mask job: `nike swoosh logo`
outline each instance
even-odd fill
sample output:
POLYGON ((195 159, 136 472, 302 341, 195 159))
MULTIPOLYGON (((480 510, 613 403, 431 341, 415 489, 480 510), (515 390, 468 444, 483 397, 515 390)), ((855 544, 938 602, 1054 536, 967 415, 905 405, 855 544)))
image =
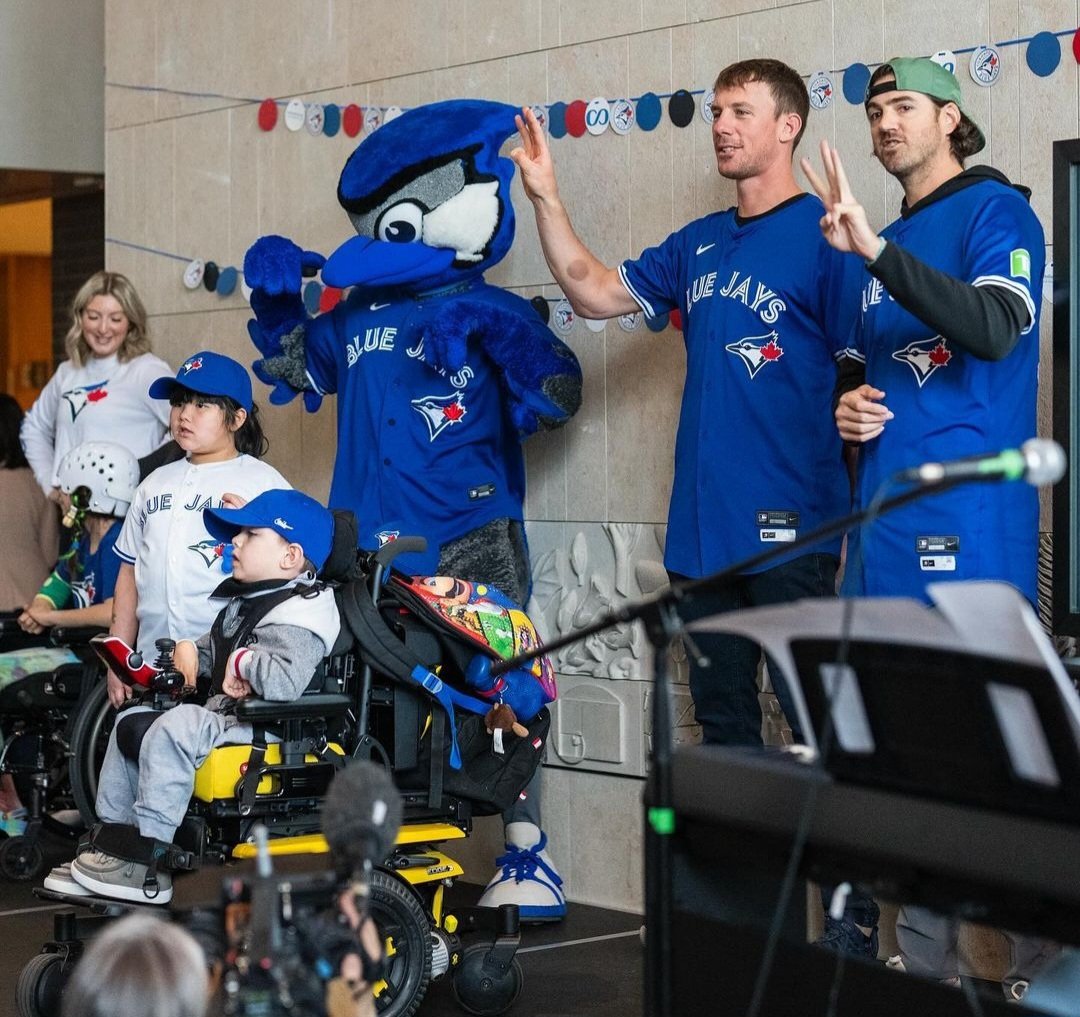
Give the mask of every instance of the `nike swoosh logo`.
POLYGON ((710 249, 715 246, 715 243, 711 243, 704 245, 699 245, 696 250, 696 254, 699 255, 710 249))
POLYGON ((389 302, 387 303, 372 303, 369 310, 374 311, 391 306, 389 302))

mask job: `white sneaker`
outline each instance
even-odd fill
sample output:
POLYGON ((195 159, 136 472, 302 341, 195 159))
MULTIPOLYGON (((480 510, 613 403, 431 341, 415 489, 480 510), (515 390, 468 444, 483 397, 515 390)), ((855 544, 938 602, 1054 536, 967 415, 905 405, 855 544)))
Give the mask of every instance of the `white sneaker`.
POLYGON ((496 908, 504 904, 518 904, 521 922, 534 923, 559 921, 566 915, 566 902, 561 888, 562 880, 546 851, 547 837, 535 824, 524 822, 509 823, 506 828, 506 852, 495 859, 497 870, 479 901, 481 907, 496 908))
POLYGON ((71 874, 71 862, 53 868, 44 880, 43 887, 48 890, 73 896, 93 896, 92 892, 77 882, 71 874))

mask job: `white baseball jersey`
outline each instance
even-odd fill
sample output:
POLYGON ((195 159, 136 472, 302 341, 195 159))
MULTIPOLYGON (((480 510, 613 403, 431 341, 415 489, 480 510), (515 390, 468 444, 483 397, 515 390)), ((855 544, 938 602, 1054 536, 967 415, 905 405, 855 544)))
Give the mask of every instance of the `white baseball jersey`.
POLYGON ((225 543, 212 537, 205 527, 203 509, 220 506, 223 493, 234 493, 248 500, 269 489, 292 487, 275 468, 253 457, 242 455, 226 461, 192 466, 185 458, 157 469, 138 487, 114 550, 123 561, 134 566, 138 600, 137 611, 139 626, 137 646, 149 662, 156 656, 156 638, 196 639, 209 629, 222 605, 208 598, 224 577, 221 565, 225 543))
POLYGON ((166 362, 152 354, 144 354, 122 364, 115 355, 103 358, 90 357, 84 366, 77 368, 69 360, 61 363, 24 419, 20 437, 27 458, 38 482, 46 492, 56 485, 56 472, 60 461, 69 450, 87 441, 109 441, 118 443, 140 458, 160 446, 167 433, 170 407, 168 401, 151 399, 147 391, 154 380, 174 373, 166 362))

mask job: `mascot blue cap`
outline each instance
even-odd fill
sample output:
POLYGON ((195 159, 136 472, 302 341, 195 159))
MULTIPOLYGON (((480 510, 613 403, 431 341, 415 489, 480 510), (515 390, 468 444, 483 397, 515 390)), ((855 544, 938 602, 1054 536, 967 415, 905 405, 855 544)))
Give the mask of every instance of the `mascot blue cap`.
POLYGON ((324 282, 336 287, 434 289, 476 277, 506 256, 514 237, 514 212, 508 195, 515 168, 511 160, 498 155, 503 142, 516 131, 514 106, 482 100, 450 100, 412 109, 377 129, 359 145, 344 165, 338 187, 338 199, 359 234, 334 251, 321 272, 324 282))

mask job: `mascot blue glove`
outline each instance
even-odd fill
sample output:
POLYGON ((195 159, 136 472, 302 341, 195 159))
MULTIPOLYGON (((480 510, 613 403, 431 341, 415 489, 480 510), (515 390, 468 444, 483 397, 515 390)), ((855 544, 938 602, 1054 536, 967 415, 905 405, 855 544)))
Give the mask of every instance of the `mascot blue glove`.
POLYGON ((248 250, 243 267, 255 316, 248 329, 261 357, 253 367, 258 377, 273 388, 269 401, 280 404, 303 392, 306 409, 314 412, 327 394, 337 395, 338 447, 329 503, 355 511, 366 527, 378 527, 390 513, 406 532, 426 535, 430 551, 403 559, 400 567, 411 572, 446 572, 487 582, 524 601, 529 588, 522 520, 525 475, 520 439, 565 423, 581 404, 581 369, 575 357, 522 297, 487 284, 482 274, 507 254, 514 235, 514 212, 509 196, 515 165, 498 151, 515 129, 515 107, 481 100, 455 100, 409 110, 365 138, 345 164, 336 194, 356 233, 326 259, 280 236, 262 237, 248 250), (331 312, 309 316, 301 296, 304 274, 321 268, 322 282, 349 292, 331 312))

